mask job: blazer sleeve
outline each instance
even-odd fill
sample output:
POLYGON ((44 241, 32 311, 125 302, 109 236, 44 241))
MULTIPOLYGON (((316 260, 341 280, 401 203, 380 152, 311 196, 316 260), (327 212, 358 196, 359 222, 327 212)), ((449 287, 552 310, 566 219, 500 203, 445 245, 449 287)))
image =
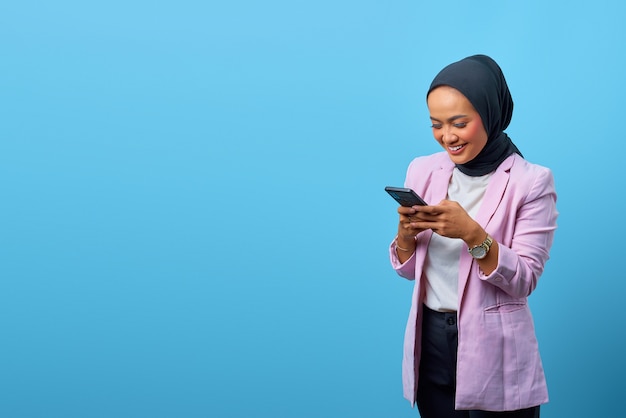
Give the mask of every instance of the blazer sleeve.
POLYGON ((515 218, 511 237, 503 236, 499 244, 498 266, 490 275, 479 274, 480 278, 498 287, 513 297, 521 298, 530 295, 537 285, 538 280, 543 272, 545 264, 549 258, 549 252, 552 245, 558 213, 556 209, 556 195, 552 173, 548 168, 540 167, 529 190, 518 209, 514 212, 515 218))
POLYGON ((415 280, 416 255, 416 251, 412 254, 410 258, 403 263, 401 263, 397 256, 396 247, 396 242, 395 237, 390 245, 389 249, 390 261, 392 266, 397 273, 399 275, 409 280, 415 280))

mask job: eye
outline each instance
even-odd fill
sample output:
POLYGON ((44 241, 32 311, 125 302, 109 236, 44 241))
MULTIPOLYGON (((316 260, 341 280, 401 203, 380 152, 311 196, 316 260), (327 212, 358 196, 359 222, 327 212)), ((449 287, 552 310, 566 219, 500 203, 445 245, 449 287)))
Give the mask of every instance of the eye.
POLYGON ((457 128, 464 128, 468 125, 467 124, 466 122, 458 122, 460 123, 455 123, 453 126, 457 128))
POLYGON ((431 126, 431 128, 435 129, 439 129, 443 126, 442 125, 441 123, 433 123, 431 126))

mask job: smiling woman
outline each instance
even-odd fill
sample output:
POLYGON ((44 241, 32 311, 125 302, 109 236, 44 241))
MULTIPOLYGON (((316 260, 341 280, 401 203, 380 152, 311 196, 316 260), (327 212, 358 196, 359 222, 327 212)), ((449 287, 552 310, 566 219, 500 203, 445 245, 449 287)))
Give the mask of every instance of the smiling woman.
POLYGON ((433 206, 398 207, 399 221, 397 234, 390 247, 391 264, 399 275, 416 282, 406 330, 403 375, 405 396, 412 404, 417 403, 422 418, 482 418, 503 416, 521 418, 539 417, 539 405, 548 402, 546 382, 527 298, 534 291, 548 257, 556 227, 556 195, 551 170, 527 162, 504 131, 512 118, 513 102, 506 82, 498 64, 486 55, 476 55, 449 65, 436 76, 429 89, 427 100, 434 137, 446 151, 415 159, 409 166, 405 184, 433 206))

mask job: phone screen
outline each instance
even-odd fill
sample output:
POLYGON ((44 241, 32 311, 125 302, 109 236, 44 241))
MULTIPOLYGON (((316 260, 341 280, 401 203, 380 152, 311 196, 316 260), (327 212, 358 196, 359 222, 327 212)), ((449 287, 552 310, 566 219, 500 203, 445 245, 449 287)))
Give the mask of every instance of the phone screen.
POLYGON ((388 186, 384 189, 402 206, 410 207, 417 205, 428 205, 425 201, 411 189, 407 188, 401 188, 388 186))

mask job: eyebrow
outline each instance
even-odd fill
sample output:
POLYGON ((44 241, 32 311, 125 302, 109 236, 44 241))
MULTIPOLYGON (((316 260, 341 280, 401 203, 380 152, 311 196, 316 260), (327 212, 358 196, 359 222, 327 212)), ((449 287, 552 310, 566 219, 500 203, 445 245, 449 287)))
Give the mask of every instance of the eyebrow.
MULTIPOLYGON (((468 117, 468 115, 464 115, 462 114, 460 115, 456 115, 451 117, 446 120, 449 122, 451 122, 458 119, 468 117)), ((431 116, 430 115, 430 119, 437 122, 441 122, 440 120, 431 116)))

